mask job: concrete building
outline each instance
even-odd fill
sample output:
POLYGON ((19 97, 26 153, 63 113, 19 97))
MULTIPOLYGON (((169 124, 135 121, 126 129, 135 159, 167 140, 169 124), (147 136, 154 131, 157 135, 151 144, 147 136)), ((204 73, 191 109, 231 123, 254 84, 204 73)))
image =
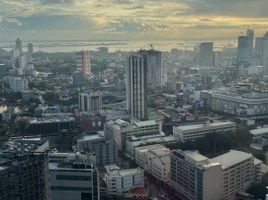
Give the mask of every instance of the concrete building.
POLYGON ((115 165, 110 165, 105 167, 107 172, 106 172, 104 180, 107 186, 107 190, 108 194, 114 194, 116 195, 121 194, 127 192, 135 188, 139 188, 144 187, 144 172, 143 170, 139 168, 133 169, 121 169, 115 165))
POLYGON ((132 118, 137 119, 143 120, 147 119, 147 83, 148 85, 147 80, 148 66, 146 60, 146 58, 140 55, 133 55, 128 58, 128 64, 126 72, 127 85, 126 87, 127 109, 129 112, 132 118))
POLYGON ((34 50, 33 43, 28 43, 28 52, 31 56, 33 54, 34 50))
POLYGON ((259 64, 258 62, 259 65, 263 65, 263 60, 264 42, 265 38, 263 37, 257 37, 255 41, 255 56, 258 60, 259 64))
MULTIPOLYGON (((54 161, 49 164, 50 189, 50 196, 51 200, 56 200, 60 199, 69 200, 89 200, 87 199, 95 200, 100 200, 99 193, 99 185, 98 174, 95 168, 94 163, 94 156, 87 154, 67 154, 62 160, 54 161)), ((52 157, 53 159, 53 155, 49 155, 52 157)))
POLYGON ((24 78, 20 77, 7 77, 7 81, 9 85, 9 88, 14 92, 22 92, 24 90, 28 90, 29 86, 28 87, 29 83, 28 80, 24 78))
POLYGON ((249 65, 250 61, 250 54, 249 37, 247 36, 239 36, 238 39, 237 57, 237 63, 239 66, 242 65, 246 66, 249 65))
POLYGON ((252 140, 251 147, 258 150, 262 150, 265 145, 268 145, 268 128, 258 128, 256 129, 250 130, 250 134, 252 135, 252 140))
POLYGON ((77 140, 77 150, 80 152, 94 153, 96 157, 96 165, 104 167, 103 166, 117 163, 118 154, 117 147, 113 140, 106 139, 103 132, 98 132, 97 134, 85 136, 77 140))
POLYGON ((248 29, 247 32, 248 41, 249 45, 249 51, 250 59, 252 59, 254 47, 254 30, 252 30, 248 29))
POLYGON ((161 56, 161 52, 153 49, 149 49, 151 50, 141 50, 136 53, 144 57, 146 61, 147 71, 147 87, 150 89, 154 90, 163 86, 162 79, 163 74, 161 56))
POLYGON ((144 169, 145 163, 145 153, 149 151, 150 150, 168 150, 165 146, 158 144, 153 144, 155 145, 151 145, 138 147, 135 148, 135 153, 134 155, 136 164, 140 167, 144 169))
POLYGON ((211 122, 213 123, 208 122, 207 123, 201 124, 184 125, 182 126, 173 127, 173 134, 178 140, 182 142, 193 141, 202 137, 210 133, 220 133, 224 134, 229 133, 234 133, 236 130, 236 123, 234 122, 211 122))
POLYGON ((144 171, 145 171, 149 174, 150 174, 154 177, 160 181, 167 183, 169 183, 170 179, 170 150, 168 149, 157 149, 151 150, 149 149, 146 153, 145 151, 145 156, 144 171))
POLYGON ((102 100, 102 93, 98 92, 95 93, 91 92, 88 92, 84 93, 79 93, 78 101, 79 105, 79 110, 85 112, 89 112, 101 110, 103 105, 102 100))
POLYGON ((171 155, 171 186, 177 191, 181 194, 187 199, 192 200, 221 200, 221 181, 222 177, 221 170, 221 165, 217 163, 210 163, 208 158, 205 157, 194 151, 186 151, 174 150, 171 155))
POLYGON ((47 141, 43 141, 39 138, 31 138, 20 138, 10 139, 7 146, 3 149, 0 150, 0 199, 5 200, 48 200, 48 192, 47 157, 47 152, 49 149, 49 145, 47 141))
POLYGON ((202 100, 206 101, 208 104, 208 106, 212 111, 217 112, 224 113, 236 116, 241 116, 245 117, 254 116, 260 116, 267 115, 268 113, 268 95, 264 93, 260 93, 248 91, 244 92, 240 91, 236 91, 229 89, 226 88, 217 90, 209 91, 203 91, 201 92, 203 97, 202 100))
POLYGON ((187 199, 194 200, 235 200, 237 193, 245 191, 251 184, 261 181, 261 164, 262 162, 256 159, 250 154, 239 151, 231 150, 230 152, 221 155, 212 159, 209 159, 201 155, 197 152, 191 151, 174 150, 171 155, 171 186, 175 189, 187 199))
POLYGON ((134 156, 135 152, 135 148, 141 146, 145 146, 153 144, 164 144, 162 145, 175 143, 178 141, 177 138, 171 135, 167 136, 162 132, 160 133, 153 133, 149 135, 137 135, 129 136, 126 141, 126 153, 131 156, 134 156))
POLYGON ((104 130, 106 137, 108 137, 114 140, 117 145, 118 149, 124 152, 126 151, 126 141, 129 136, 137 135, 150 135, 153 133, 157 133, 161 132, 161 128, 159 124, 155 121, 154 120, 144 121, 134 121, 131 123, 118 119, 119 120, 112 121, 112 120, 105 123, 104 130))
POLYGON ((214 66, 214 62, 213 47, 213 43, 211 42, 204 42, 206 43, 201 43, 199 46, 199 66, 207 66, 211 67, 214 66))
POLYGON ((89 79, 91 74, 91 65, 89 53, 88 51, 81 51, 76 54, 76 65, 78 69, 82 71, 83 74, 85 79, 89 79))
POLYGON ((239 151, 232 150, 227 153, 211 159, 211 162, 220 163, 222 172, 221 191, 221 195, 223 200, 230 200, 235 199, 236 193, 239 191, 244 191, 253 183, 259 182, 261 179, 261 164, 262 162, 256 159, 250 154, 239 151))
POLYGON ((84 84, 85 83, 85 79, 83 73, 81 72, 76 72, 72 75, 73 81, 73 85, 76 86, 80 86, 84 84))

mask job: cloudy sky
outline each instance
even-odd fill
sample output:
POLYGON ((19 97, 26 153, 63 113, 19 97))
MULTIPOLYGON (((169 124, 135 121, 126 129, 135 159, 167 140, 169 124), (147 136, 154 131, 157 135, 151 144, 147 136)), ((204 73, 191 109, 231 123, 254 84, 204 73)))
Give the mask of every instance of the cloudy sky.
POLYGON ((249 28, 256 29, 258 35, 263 34, 268 28, 268 0, 0 0, 0 40, 13 40, 17 37, 27 40, 75 39, 118 39, 128 39, 133 40, 148 37, 154 40, 185 39, 228 39, 235 38, 243 30, 249 28))

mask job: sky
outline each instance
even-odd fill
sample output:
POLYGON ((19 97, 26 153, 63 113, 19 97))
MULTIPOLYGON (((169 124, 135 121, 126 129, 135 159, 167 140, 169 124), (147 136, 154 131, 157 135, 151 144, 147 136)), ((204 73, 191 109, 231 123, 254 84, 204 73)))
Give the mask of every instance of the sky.
POLYGON ((82 40, 86 39, 91 40, 179 40, 204 39, 234 39, 247 29, 255 29, 258 35, 262 35, 268 28, 268 0, 0 0, 0 41, 13 40, 18 37, 25 40, 82 40))

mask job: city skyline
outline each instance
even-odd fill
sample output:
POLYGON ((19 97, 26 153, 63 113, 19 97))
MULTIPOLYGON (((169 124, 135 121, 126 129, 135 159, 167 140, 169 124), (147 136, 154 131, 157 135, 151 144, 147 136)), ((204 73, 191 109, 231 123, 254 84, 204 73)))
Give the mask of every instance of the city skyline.
POLYGON ((243 0, 234 1, 228 0, 173 0, 169 1, 159 0, 155 1, 151 0, 142 1, 138 0, 92 0, 88 1, 84 0, 23 0, 19 1, 11 0, 0 0, 1 4, 0 13, 0 37, 4 40, 12 40, 17 37, 21 37, 23 40, 66 39, 91 39, 102 40, 119 38, 123 40, 137 40, 147 38, 154 40, 191 39, 234 39, 243 29, 255 29, 258 35, 262 35, 268 28, 268 15, 266 11, 268 7, 268 2, 265 0, 259 0, 255 1, 243 0))

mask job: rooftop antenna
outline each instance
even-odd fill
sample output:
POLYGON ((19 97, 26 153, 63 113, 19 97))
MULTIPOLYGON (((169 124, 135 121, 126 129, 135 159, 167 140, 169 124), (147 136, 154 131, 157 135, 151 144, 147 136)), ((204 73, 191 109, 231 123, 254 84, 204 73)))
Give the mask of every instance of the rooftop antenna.
POLYGON ((148 45, 151 51, 152 50, 154 49, 154 46, 150 39, 150 38, 147 32, 145 30, 144 32, 145 36, 148 43, 148 45))

